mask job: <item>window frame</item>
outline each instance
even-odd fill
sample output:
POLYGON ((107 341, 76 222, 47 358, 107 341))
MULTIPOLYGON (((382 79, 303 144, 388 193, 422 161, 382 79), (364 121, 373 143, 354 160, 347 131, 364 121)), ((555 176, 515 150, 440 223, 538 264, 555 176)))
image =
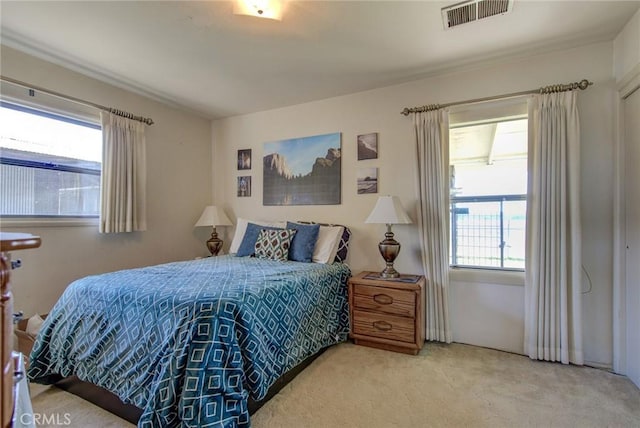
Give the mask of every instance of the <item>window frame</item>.
MULTIPOLYGON (((69 226, 94 226, 99 224, 99 213, 95 215, 20 215, 0 214, 0 221, 4 227, 32 227, 69 226)), ((95 115, 95 121, 76 118, 78 115, 70 111, 67 117, 59 107, 54 110, 61 112, 53 112, 45 105, 37 104, 31 101, 23 101, 15 97, 2 97, 5 99, 0 101, 0 107, 35 115, 93 129, 102 131, 98 114, 95 115)), ((11 158, 0 155, 0 164, 5 165, 90 175, 101 176, 102 172, 102 162, 99 170, 52 163, 11 158)))
MULTIPOLYGON (((459 264, 454 264, 454 238, 453 233, 454 229, 453 220, 454 214, 453 210, 455 202, 492 202, 527 201, 527 193, 521 194, 502 195, 454 196, 449 193, 449 216, 448 220, 449 244, 449 270, 457 276, 466 277, 484 276, 488 275, 492 278, 505 275, 510 278, 509 284, 519 285, 525 272, 525 268, 504 267, 504 240, 501 239, 500 257, 502 267, 459 264)), ((527 96, 521 96, 487 103, 461 105, 450 110, 449 117, 449 132, 454 129, 483 124, 506 122, 524 119, 530 122, 527 105, 527 96)), ((503 211, 501 208, 500 213, 500 234, 504 234, 503 211)), ((528 139, 531 132, 527 132, 528 139)), ((526 175, 530 174, 527 168, 526 175)), ((526 208, 525 210, 525 222, 526 220, 526 208)), ((450 166, 452 165, 448 156, 450 166)), ((526 251, 526 241, 524 250, 526 251)), ((527 159, 529 154, 527 150, 527 159)))

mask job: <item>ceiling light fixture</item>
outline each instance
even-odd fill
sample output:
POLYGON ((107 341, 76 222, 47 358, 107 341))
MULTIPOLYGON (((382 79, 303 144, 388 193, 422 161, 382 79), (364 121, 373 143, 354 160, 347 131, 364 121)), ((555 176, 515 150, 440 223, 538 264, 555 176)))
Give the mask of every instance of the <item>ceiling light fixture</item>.
POLYGON ((278 20, 278 21, 282 19, 282 0, 235 0, 233 14, 246 15, 269 19, 278 20))

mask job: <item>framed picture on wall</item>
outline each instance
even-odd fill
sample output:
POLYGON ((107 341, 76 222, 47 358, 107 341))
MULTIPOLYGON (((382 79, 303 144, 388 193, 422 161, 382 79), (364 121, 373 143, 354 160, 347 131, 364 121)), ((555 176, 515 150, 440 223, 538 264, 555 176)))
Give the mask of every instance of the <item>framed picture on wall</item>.
POLYGON ((290 205, 337 205, 341 203, 341 132, 269 142, 264 144, 263 172, 263 205, 267 206, 290 205))
POLYGON ((368 133, 370 134, 357 135, 357 160, 378 159, 378 133, 368 133))
POLYGON ((357 194, 365 194, 378 193, 378 168, 359 168, 357 174, 357 194))
POLYGON ((238 176, 237 179, 237 197, 251 197, 251 176, 238 176))
POLYGON ((237 155, 237 169, 240 170, 250 170, 251 168, 251 149, 246 149, 242 150, 238 150, 237 155))

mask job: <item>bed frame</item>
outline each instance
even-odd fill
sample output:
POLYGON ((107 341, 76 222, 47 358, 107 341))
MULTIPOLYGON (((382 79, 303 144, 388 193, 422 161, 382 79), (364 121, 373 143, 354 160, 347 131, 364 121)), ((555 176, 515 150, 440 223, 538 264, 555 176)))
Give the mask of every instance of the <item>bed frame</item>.
MULTIPOLYGON (((74 375, 63 379, 55 383, 57 387, 82 398, 136 425, 142 414, 142 409, 130 404, 125 403, 113 393, 99 386, 81 380, 74 375)), ((315 354, 302 361, 302 362, 279 378, 269 389, 266 396, 261 401, 256 401, 249 397, 248 404, 249 415, 252 415, 274 396, 328 348, 324 348, 315 354)))

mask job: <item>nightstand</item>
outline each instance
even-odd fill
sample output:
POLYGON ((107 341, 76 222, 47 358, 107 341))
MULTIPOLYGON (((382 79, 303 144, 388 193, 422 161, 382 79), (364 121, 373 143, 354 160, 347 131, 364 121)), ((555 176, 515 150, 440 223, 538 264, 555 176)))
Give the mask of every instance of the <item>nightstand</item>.
POLYGON ((402 275, 397 279, 381 279, 378 273, 364 271, 349 280, 349 300, 351 327, 350 336, 356 344, 417 355, 424 344, 424 323, 422 299, 422 292, 425 282, 425 277, 416 275, 402 275))

